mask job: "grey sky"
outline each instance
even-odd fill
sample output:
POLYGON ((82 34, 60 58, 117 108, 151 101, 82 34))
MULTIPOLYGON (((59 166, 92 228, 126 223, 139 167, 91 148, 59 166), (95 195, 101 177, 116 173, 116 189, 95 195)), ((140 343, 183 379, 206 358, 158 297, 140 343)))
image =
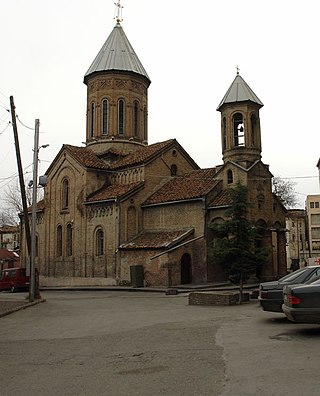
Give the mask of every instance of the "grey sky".
MULTIPOLYGON (((307 194, 320 193, 316 164, 320 156, 319 144, 318 99, 320 89, 318 75, 318 46, 319 30, 317 1, 277 0, 244 0, 204 1, 179 0, 173 1, 123 0, 123 28, 152 81, 149 91, 149 143, 175 138, 201 167, 211 167, 222 163, 220 135, 220 114, 215 109, 236 75, 236 65, 240 66, 240 74, 265 105, 260 111, 262 134, 262 158, 274 175, 295 181, 301 208, 307 194)), ((53 2, 46 0, 11 0, 1 3, 0 122, 0 190, 4 187, 9 177, 17 173, 12 127, 7 125, 11 115, 6 110, 9 106, 9 95, 14 96, 18 117, 26 125, 33 128, 35 119, 39 117, 41 124, 40 144, 49 143, 50 147, 40 151, 40 173, 45 171, 64 143, 80 145, 85 139, 86 88, 83 82, 83 76, 114 26, 114 0, 57 0, 53 2)), ((18 123, 24 169, 32 164, 33 132, 18 123)), ((32 173, 31 165, 27 170, 32 173)))

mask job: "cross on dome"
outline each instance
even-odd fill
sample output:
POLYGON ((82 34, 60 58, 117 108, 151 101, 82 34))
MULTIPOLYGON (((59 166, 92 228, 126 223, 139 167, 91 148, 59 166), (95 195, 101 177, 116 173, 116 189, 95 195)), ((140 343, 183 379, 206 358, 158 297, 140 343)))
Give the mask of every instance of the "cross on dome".
POLYGON ((113 4, 116 6, 115 12, 115 16, 114 19, 115 19, 117 24, 119 24, 123 21, 122 16, 122 12, 123 6, 121 4, 120 0, 117 0, 119 1, 113 4))

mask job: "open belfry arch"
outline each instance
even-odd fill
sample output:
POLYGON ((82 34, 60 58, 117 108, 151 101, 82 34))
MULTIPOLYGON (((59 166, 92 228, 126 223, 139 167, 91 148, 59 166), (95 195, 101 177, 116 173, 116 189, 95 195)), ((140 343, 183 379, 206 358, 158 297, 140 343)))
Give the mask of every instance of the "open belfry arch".
MULTIPOLYGON (((222 164, 202 170, 175 138, 148 145, 148 91, 151 81, 122 27, 122 6, 119 0, 116 4, 115 26, 85 74, 84 82, 87 87, 87 112, 84 146, 63 145, 46 172, 47 180, 43 200, 37 205, 37 254, 36 263, 42 285, 158 285, 166 286, 184 283, 202 284, 223 279, 223 274, 209 255, 211 241, 210 222, 223 221, 226 209, 230 203, 228 192, 239 181, 249 187, 251 205, 249 217, 265 226, 264 244, 270 247, 270 258, 261 275, 267 280, 281 275, 286 267, 284 230, 285 220, 285 209, 272 193, 272 176, 267 165, 261 162, 261 135, 259 111, 263 104, 238 73, 218 107, 221 117, 222 164)), ((22 243, 22 261, 27 262, 26 245, 22 243)))

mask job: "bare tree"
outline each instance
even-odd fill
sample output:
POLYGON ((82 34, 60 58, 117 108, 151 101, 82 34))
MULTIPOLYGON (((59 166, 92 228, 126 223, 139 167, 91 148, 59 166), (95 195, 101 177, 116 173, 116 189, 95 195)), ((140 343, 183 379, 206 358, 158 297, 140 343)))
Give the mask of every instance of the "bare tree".
POLYGON ((298 205, 299 201, 296 195, 295 194, 295 187, 296 183, 290 180, 285 180, 281 178, 277 177, 274 177, 272 181, 272 185, 274 194, 277 195, 285 207, 291 209, 298 205))
MULTIPOLYGON (((8 184, 5 190, 3 195, 2 200, 6 207, 1 212, 6 216, 12 217, 14 222, 18 224, 18 213, 23 213, 23 207, 22 203, 20 186, 17 179, 12 182, 13 183, 8 184)), ((32 204, 32 181, 30 182, 31 179, 25 179, 26 189, 26 194, 27 204, 29 208, 32 204)), ((43 197, 43 191, 38 189, 38 194, 37 201, 43 197)))
POLYGON ((10 226, 17 225, 18 223, 18 217, 17 215, 6 208, 0 208, 0 225, 1 227, 6 226, 10 226))

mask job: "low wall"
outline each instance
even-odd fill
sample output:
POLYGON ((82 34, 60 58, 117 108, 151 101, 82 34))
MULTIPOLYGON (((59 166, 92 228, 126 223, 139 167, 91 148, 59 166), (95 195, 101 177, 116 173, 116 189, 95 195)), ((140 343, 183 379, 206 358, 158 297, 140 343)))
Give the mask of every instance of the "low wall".
POLYGON ((97 277, 93 278, 75 277, 46 277, 40 275, 39 280, 40 287, 72 287, 79 286, 77 287, 84 286, 116 286, 116 280, 112 278, 107 278, 97 277))
MULTIPOLYGON (((235 305, 239 303, 239 292, 221 291, 212 291, 210 292, 191 292, 189 295, 189 305, 221 305, 226 306, 231 305, 235 305)), ((249 301, 249 293, 244 293, 244 301, 249 301)))

